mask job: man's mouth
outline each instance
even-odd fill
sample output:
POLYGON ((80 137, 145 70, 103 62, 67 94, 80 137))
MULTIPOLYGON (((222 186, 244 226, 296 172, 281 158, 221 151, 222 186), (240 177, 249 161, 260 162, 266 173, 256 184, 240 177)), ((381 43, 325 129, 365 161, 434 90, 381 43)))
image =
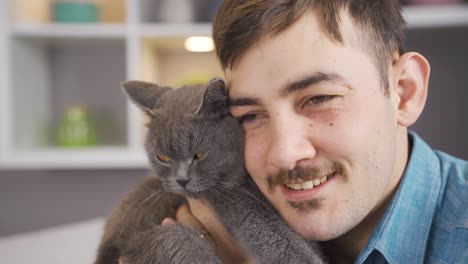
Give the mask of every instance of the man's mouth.
POLYGON ((317 178, 303 182, 299 183, 285 183, 286 187, 293 190, 306 190, 311 189, 324 183, 329 179, 329 177, 333 176, 334 174, 329 175, 331 176, 324 176, 320 178, 317 178))
POLYGON ((303 180, 300 182, 297 181, 293 182, 286 182, 280 185, 280 189, 286 197, 289 202, 297 202, 310 201, 319 197, 323 189, 327 187, 329 182, 333 182, 337 175, 337 171, 326 176, 323 176, 318 178, 314 178, 310 180, 303 180))
POLYGON ((281 186, 284 190, 292 192, 309 191, 312 189, 322 187, 319 185, 325 184, 336 175, 343 174, 344 171, 343 166, 336 162, 331 162, 315 167, 297 167, 291 170, 281 170, 276 174, 269 174, 266 179, 269 192, 273 192, 275 188, 281 186))

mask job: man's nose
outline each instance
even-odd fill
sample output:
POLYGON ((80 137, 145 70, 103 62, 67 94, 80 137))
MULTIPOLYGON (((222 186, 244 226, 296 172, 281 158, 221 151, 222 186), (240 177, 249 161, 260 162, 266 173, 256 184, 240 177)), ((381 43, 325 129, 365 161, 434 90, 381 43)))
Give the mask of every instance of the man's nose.
POLYGON ((293 111, 284 111, 282 112, 278 112, 272 115, 269 128, 269 136, 270 136, 267 156, 268 158, 268 166, 272 166, 276 170, 281 169, 286 170, 290 170, 297 166, 301 161, 305 161, 313 158, 316 154, 316 150, 312 142, 310 133, 311 133, 307 119, 293 111))

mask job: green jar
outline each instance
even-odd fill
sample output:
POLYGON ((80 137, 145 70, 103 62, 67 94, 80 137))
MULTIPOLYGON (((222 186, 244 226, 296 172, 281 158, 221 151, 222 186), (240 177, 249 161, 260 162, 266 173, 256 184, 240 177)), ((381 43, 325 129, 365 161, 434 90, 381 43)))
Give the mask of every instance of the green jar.
POLYGON ((99 12, 97 4, 90 2, 70 2, 64 1, 62 2, 58 1, 53 4, 53 13, 54 21, 59 22, 97 22, 99 19, 99 12))
POLYGON ((63 147, 85 147, 96 146, 97 142, 96 130, 92 120, 88 111, 83 107, 70 107, 66 112, 64 116, 59 125, 57 133, 57 145, 63 147))

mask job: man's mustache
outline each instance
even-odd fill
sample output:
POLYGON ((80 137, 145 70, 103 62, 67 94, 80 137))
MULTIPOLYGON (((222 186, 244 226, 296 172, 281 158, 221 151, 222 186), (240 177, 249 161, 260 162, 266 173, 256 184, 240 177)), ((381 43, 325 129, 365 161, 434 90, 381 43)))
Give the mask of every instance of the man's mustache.
POLYGON ((276 186, 283 184, 286 182, 307 181, 327 176, 334 173, 341 174, 344 170, 342 165, 334 161, 327 164, 316 167, 304 167, 298 166, 291 170, 279 170, 279 172, 275 174, 268 174, 267 179, 268 191, 272 192, 276 186))

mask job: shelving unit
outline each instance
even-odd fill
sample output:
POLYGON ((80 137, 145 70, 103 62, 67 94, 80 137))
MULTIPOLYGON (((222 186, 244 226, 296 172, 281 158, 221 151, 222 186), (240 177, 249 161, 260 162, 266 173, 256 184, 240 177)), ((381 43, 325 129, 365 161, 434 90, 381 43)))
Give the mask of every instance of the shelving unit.
POLYGON ((205 53, 190 53, 181 48, 184 38, 190 36, 210 36, 212 26, 208 23, 190 23, 170 24, 150 21, 140 11, 148 9, 145 5, 154 5, 151 1, 119 0, 124 1, 125 13, 124 22, 115 24, 104 23, 72 24, 48 23, 25 23, 16 21, 11 17, 12 11, 7 0, 2 2, 0 18, 1 79, 0 94, 1 99, 0 126, 0 169, 15 169, 140 168, 148 166, 142 146, 144 132, 142 116, 139 110, 127 102, 120 88, 120 82, 129 79, 147 80, 170 85, 185 75, 200 71, 209 76, 221 75, 213 52, 205 53), (59 120, 67 107, 75 104, 86 105, 96 120, 98 129, 101 133, 101 139, 97 146, 70 149, 56 146, 54 139, 59 120))
POLYGON ((69 25, 63 24, 19 24, 11 26, 11 35, 18 37, 41 38, 81 38, 96 39, 119 38, 125 38, 126 34, 126 27, 123 25, 87 25, 73 24, 69 25))
MULTIPOLYGON (((194 53, 184 50, 183 41, 188 36, 211 36, 211 23, 174 23, 157 22, 148 14, 149 4, 155 2, 146 0, 124 0, 125 12, 124 22, 113 24, 105 23, 87 24, 27 23, 16 22, 11 16, 11 1, 1 1, 0 12, 0 169, 78 169, 115 168, 141 168, 149 166, 142 146, 144 132, 142 115, 139 110, 127 102, 119 88, 121 81, 132 79, 151 81, 171 86, 183 77, 193 74, 212 76, 222 76, 214 52, 194 53), (85 104, 97 121, 101 139, 96 147, 69 149, 56 146, 54 139, 58 123, 65 109, 72 104, 85 104)), ((468 5, 451 6, 411 7, 403 9, 411 31, 438 29, 457 27, 468 35, 468 5)))
POLYGON ((459 4, 457 5, 444 5, 414 6, 409 6, 404 8, 404 15, 410 29, 425 28, 434 28, 454 26, 468 26, 468 4, 459 4))

